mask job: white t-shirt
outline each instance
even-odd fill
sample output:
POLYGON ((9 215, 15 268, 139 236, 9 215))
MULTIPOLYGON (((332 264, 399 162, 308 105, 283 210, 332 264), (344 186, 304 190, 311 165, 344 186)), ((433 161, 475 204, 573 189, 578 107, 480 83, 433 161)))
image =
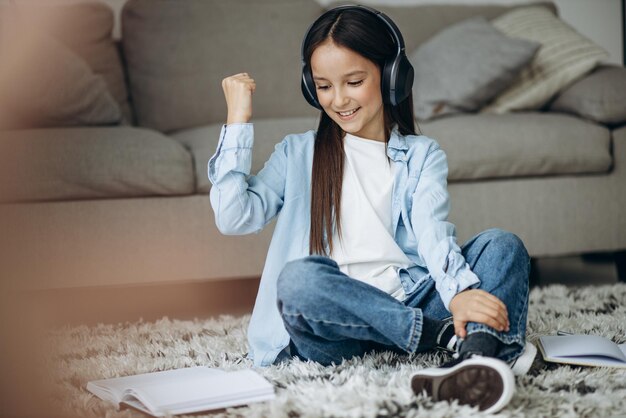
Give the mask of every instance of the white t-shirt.
POLYGON ((331 256, 338 264, 342 272, 355 279, 363 281, 384 291, 399 300, 404 300, 406 296, 397 273, 398 268, 410 266, 411 262, 393 239, 391 212, 394 169, 387 156, 384 142, 366 139, 346 133, 344 143, 346 157, 342 187, 341 206, 342 241, 335 230, 333 237, 333 251, 331 256))

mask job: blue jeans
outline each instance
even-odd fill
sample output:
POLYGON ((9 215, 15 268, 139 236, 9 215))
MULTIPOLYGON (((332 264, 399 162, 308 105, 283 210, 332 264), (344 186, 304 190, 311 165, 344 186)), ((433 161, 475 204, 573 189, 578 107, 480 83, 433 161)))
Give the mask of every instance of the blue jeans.
MULTIPOLYGON (((340 271, 335 260, 322 256, 310 256, 287 263, 278 278, 277 289, 278 308, 291 339, 289 346, 277 357, 277 363, 290 355, 328 365, 373 351, 391 351, 399 353, 412 353, 433 349, 420 344, 423 318, 442 320, 451 316, 440 299, 433 280, 429 278, 402 302, 373 286, 349 277, 340 271)), ((477 288, 484 290, 498 297, 507 306, 510 328, 508 332, 500 332, 484 324, 469 322, 466 327, 468 335, 477 332, 488 332, 504 343, 497 356, 506 362, 520 356, 525 344, 528 304, 530 258, 521 240, 513 234, 497 229, 490 229, 475 236, 461 247, 462 253, 472 270, 481 281, 477 288)))

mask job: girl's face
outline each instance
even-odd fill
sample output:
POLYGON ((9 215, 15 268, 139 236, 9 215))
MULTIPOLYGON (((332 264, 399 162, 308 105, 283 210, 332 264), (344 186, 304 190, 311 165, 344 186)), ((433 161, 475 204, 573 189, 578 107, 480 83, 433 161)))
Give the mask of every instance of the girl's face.
POLYGON ((383 104, 381 92, 381 74, 377 65, 354 51, 334 44, 331 40, 327 40, 315 49, 311 58, 311 67, 319 103, 330 118, 336 122, 344 131, 360 137, 381 141, 385 141, 383 104))

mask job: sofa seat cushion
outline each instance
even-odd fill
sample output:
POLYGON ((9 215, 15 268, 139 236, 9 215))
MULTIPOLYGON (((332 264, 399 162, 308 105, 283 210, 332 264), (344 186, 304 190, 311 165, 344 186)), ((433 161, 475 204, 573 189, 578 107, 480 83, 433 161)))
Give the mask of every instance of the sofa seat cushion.
POLYGON ((129 127, 101 128, 63 128, 4 131, 0 140, 0 201, 46 201, 80 199, 111 198, 192 194, 195 188, 192 156, 180 143, 157 132, 129 127))
POLYGON ((447 155, 449 167, 449 180, 454 181, 513 177, 602 173, 610 170, 612 164, 610 131, 606 128, 572 116, 554 113, 521 112, 501 115, 485 114, 472 114, 458 115, 420 123, 422 133, 437 140, 447 155))
MULTIPOLYGON (((448 156, 449 170, 449 179, 453 181, 525 176, 596 173, 606 172, 611 168, 612 160, 610 149, 610 132, 605 128, 568 115, 529 112, 499 115, 487 114, 458 115, 420 123, 422 133, 438 141, 448 156)), ((254 119, 255 139, 251 173, 256 174, 264 165, 273 151, 275 145, 288 134, 304 132, 317 128, 317 118, 254 119)), ((207 174, 207 162, 216 150, 222 124, 215 124, 177 132, 171 135, 194 154, 197 182, 197 193, 207 193, 211 186, 207 174)))
MULTIPOLYGON (((254 143, 251 174, 255 174, 262 168, 272 153, 276 144, 289 134, 305 132, 312 129, 317 129, 317 118, 296 117, 292 118, 270 119, 258 119, 253 120, 255 138, 254 143)), ((193 153, 196 167, 197 193, 208 193, 212 184, 208 180, 207 166, 209 158, 215 153, 223 124, 214 124, 186 130, 172 134, 173 138, 179 141, 193 153)))

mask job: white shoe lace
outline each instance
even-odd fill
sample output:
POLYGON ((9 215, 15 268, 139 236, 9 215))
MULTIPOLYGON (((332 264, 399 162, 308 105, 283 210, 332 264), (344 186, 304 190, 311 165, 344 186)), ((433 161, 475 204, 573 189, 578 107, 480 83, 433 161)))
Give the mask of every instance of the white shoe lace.
POLYGON ((456 351, 456 346, 458 339, 458 338, 455 333, 455 335, 452 336, 448 343, 446 347, 449 351, 456 351))

